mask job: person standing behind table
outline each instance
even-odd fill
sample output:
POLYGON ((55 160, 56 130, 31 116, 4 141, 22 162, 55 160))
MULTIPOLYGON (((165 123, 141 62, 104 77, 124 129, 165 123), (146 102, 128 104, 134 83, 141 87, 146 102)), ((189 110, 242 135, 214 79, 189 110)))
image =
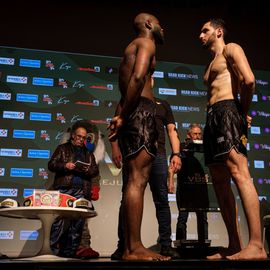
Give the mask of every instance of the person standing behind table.
MULTIPOLYGON (((187 239, 187 223, 189 212, 180 210, 181 206, 181 202, 185 202, 192 207, 193 205, 192 201, 194 202, 195 208, 199 206, 197 202, 195 204, 194 200, 198 201, 197 194, 199 197, 201 207, 206 207, 203 205, 209 204, 208 196, 207 191, 207 185, 205 177, 205 173, 198 159, 194 155, 194 149, 189 149, 189 144, 195 140, 202 140, 202 130, 199 124, 194 123, 190 125, 187 134, 187 138, 185 142, 181 145, 182 167, 177 176, 177 186, 176 197, 177 205, 179 212, 176 227, 176 240, 182 240, 187 239), (189 191, 186 199, 185 193, 185 189, 189 191), (194 193, 192 195, 192 189, 194 189, 194 193), (194 188, 196 185, 196 191, 194 188), (192 181, 197 181, 195 183, 192 181), (194 183, 189 182, 191 181, 194 183)), ((197 219, 197 225, 198 241, 202 243, 208 238, 208 228, 207 213, 204 211, 198 210, 200 211, 195 211, 197 219)))
POLYGON ((145 13, 139 13, 134 20, 134 28, 136 33, 136 37, 126 48, 119 69, 119 87, 121 94, 121 98, 115 116, 112 120, 108 128, 110 129, 109 140, 113 141, 119 138, 119 142, 123 150, 123 158, 127 164, 128 176, 128 182, 123 195, 125 227, 125 247, 123 257, 124 260, 163 260, 169 260, 170 257, 163 256, 144 247, 141 238, 141 226, 143 210, 143 199, 144 193, 149 177, 152 163, 157 151, 157 133, 155 125, 155 101, 151 86, 151 79, 156 63, 156 44, 162 44, 164 38, 162 29, 157 18, 151 14, 145 13))
MULTIPOLYGON (((103 135, 96 125, 91 122, 92 121, 87 120, 85 124, 87 128, 87 137, 84 143, 88 151, 93 152, 94 156, 95 156, 95 160, 98 166, 101 161, 104 160, 105 154, 105 146, 104 142, 103 135)), ((87 220, 84 225, 80 244, 76 252, 76 258, 87 259, 97 258, 100 256, 99 252, 91 248, 91 237, 90 230, 87 220)), ((91 192, 90 196, 92 201, 97 201, 100 197, 99 192, 100 194, 100 174, 91 179, 91 192)))
POLYGON ((202 26, 199 38, 203 47, 209 50, 212 56, 212 61, 207 67, 204 76, 204 81, 208 88, 207 115, 206 124, 203 137, 204 145, 205 161, 209 168, 218 201, 227 230, 229 239, 229 243, 227 251, 223 253, 218 253, 208 257, 208 259, 213 259, 226 258, 232 260, 238 260, 247 259, 254 260, 265 259, 267 256, 263 246, 260 221, 259 204, 258 195, 249 173, 246 147, 247 141, 247 127, 251 125, 251 118, 248 114, 255 88, 255 79, 243 49, 237 43, 231 43, 225 44, 224 38, 226 31, 224 19, 211 19, 202 26), (241 199, 249 228, 249 241, 246 247, 242 250, 238 232, 236 214, 237 213, 235 200, 230 183, 231 179, 234 181, 241 199))
MULTIPOLYGON (((84 144, 87 134, 87 130, 81 121, 77 121, 72 127, 71 132, 71 137, 69 141, 58 146, 51 157, 48 163, 48 169, 55 174, 53 186, 53 190, 58 190, 62 193, 70 195, 78 199, 83 198, 91 200, 91 180, 95 177, 99 175, 99 170, 94 157, 93 153, 87 150, 84 144), (75 163, 77 160, 91 164, 77 167, 75 163)), ((84 218, 73 220, 59 218, 52 224, 50 244, 53 251, 58 255, 64 257, 76 257, 76 252, 80 244, 82 234, 85 220, 84 218)))
MULTIPOLYGON (((156 157, 153 162, 150 174, 149 183, 156 210, 156 215, 158 223, 158 227, 159 237, 158 241, 161 246, 160 255, 169 256, 173 259, 179 259, 180 257, 176 250, 171 247, 171 217, 170 208, 168 200, 168 193, 173 193, 174 189, 174 182, 168 182, 168 167, 166 150, 165 145, 165 133, 164 129, 166 128, 167 133, 173 154, 170 162, 172 169, 176 172, 181 168, 181 160, 179 156, 180 142, 175 124, 175 122, 171 108, 167 101, 156 98, 156 116, 155 116, 158 133, 158 148, 156 157)), ((121 260, 124 250, 125 237, 124 232, 123 201, 121 201, 119 210, 118 229, 118 244, 117 248, 111 256, 111 260, 121 260)), ((121 168, 122 162, 122 155, 117 141, 111 142, 112 150, 112 159, 117 168, 121 168)), ((125 165, 123 165, 123 184, 122 191, 124 190, 127 184, 127 175, 125 165)))

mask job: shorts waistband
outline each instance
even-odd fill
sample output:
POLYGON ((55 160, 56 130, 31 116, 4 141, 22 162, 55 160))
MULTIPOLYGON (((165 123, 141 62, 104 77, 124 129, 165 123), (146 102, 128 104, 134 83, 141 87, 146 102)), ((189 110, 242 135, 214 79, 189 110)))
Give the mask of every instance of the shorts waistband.
POLYGON ((239 103, 238 100, 232 99, 228 99, 226 100, 222 100, 215 103, 211 105, 207 106, 207 112, 209 113, 214 110, 221 108, 222 108, 227 105, 231 105, 238 106, 239 103))

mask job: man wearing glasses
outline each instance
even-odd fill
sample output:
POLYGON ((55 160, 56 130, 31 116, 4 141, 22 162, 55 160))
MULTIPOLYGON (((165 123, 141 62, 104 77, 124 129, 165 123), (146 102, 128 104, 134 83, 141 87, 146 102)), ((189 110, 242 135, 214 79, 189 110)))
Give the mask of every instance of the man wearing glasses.
MULTIPOLYGON (((88 151, 84 143, 87 136, 87 129, 86 122, 82 121, 77 121, 72 127, 70 140, 63 144, 60 144, 56 149, 48 163, 48 169, 55 174, 53 186, 53 190, 58 190, 62 193, 70 195, 78 199, 83 198, 91 200, 91 181, 99 175, 99 170, 92 152, 88 151)), ((67 257, 76 257, 76 251, 79 246, 85 220, 82 218, 74 220, 57 219, 52 226, 51 235, 51 247, 58 256, 67 257)))

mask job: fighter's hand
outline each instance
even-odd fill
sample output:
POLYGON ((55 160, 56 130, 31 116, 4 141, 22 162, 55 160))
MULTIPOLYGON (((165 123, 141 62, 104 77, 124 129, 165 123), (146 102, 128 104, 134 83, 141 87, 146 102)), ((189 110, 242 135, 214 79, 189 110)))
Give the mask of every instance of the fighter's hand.
POLYGON ((169 182, 167 186, 168 188, 168 192, 169 194, 173 194, 174 192, 174 182, 169 182))
POLYGON ((117 156, 116 154, 114 155, 113 153, 112 158, 112 160, 116 167, 119 169, 122 167, 122 156, 120 152, 117 156))
POLYGON ((248 115, 247 114, 246 119, 248 128, 251 128, 252 117, 248 115))
POLYGON ((114 116, 107 128, 108 129, 110 130, 108 137, 110 141, 115 141, 117 138, 119 130, 122 126, 123 122, 123 119, 119 116, 114 116))
POLYGON ((181 158, 175 155, 176 156, 173 156, 170 162, 170 166, 172 169, 174 173, 180 172, 178 171, 180 170, 182 165, 181 158))

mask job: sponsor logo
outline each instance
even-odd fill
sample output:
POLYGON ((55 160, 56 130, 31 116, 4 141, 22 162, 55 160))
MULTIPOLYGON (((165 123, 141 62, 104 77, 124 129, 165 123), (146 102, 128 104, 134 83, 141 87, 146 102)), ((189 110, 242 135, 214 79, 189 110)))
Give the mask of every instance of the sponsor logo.
POLYGON ((42 177, 44 179, 48 179, 48 173, 45 168, 39 168, 38 176, 42 177))
POLYGON ((33 149, 29 149, 28 152, 27 157, 30 158, 37 158, 48 159, 50 156, 50 150, 41 150, 33 149))
POLYGON ((34 112, 30 112, 30 120, 33 121, 51 121, 51 117, 52 117, 51 113, 42 113, 34 112))
POLYGON ((66 80, 62 78, 59 78, 58 82, 58 86, 62 86, 64 88, 68 88, 68 84, 66 80))
POLYGON ((200 110, 200 108, 199 107, 187 106, 183 106, 171 105, 171 109, 174 111, 181 112, 199 112, 200 110))
POLYGON ((14 129, 13 132, 13 138, 17 138, 30 139, 35 139, 35 131, 31 130, 20 130, 14 129))
POLYGON ((254 94, 252 98, 252 102, 258 102, 258 95, 256 94, 254 94))
POLYGON ((154 71, 153 76, 155 78, 164 78, 164 72, 162 71, 154 71))
POLYGON ((45 65, 45 67, 51 69, 49 70, 54 70, 55 68, 55 67, 52 61, 50 60, 46 60, 45 65))
POLYGON ((207 91, 190 90, 189 90, 181 90, 180 92, 182 96, 195 96, 200 97, 205 96, 207 95, 207 91))
POLYGON ((192 79, 197 79, 200 77, 196 74, 192 74, 180 73, 168 73, 168 78, 179 79, 185 79, 183 80, 192 79))
POLYGON ((159 90, 159 94, 162 95, 171 95, 176 96, 177 94, 177 89, 171 88, 158 88, 159 90))
POLYGON ((37 239, 39 235, 38 231, 34 230, 35 231, 26 231, 22 230, 24 231, 20 231, 20 240, 37 240, 37 239))
POLYGON ((11 168, 10 171, 10 176, 13 177, 27 177, 25 178, 31 177, 29 178, 33 177, 33 169, 25 168, 11 168))
POLYGON ((85 85, 82 81, 78 80, 79 81, 74 81, 73 86, 72 84, 72 88, 83 88, 85 85))
POLYGON ((59 66, 59 70, 67 70, 71 69, 71 65, 67 64, 69 63, 64 62, 59 66))
POLYGON ((8 130, 6 129, 0 129, 0 137, 7 137, 8 133, 8 130))
POLYGON ((20 59, 19 64, 19 66, 24 67, 40 68, 41 64, 41 61, 40 60, 26 59, 20 59))
POLYGON ((50 136, 47 132, 46 130, 41 130, 40 133, 40 137, 46 141, 50 141, 50 136))
POLYGON ((107 84, 106 86, 100 85, 93 85, 89 86, 89 88, 94 89, 111 90, 109 91, 113 90, 113 84, 107 84))
POLYGON ((0 95, 0 100, 11 100, 11 93, 5 93, 1 92, 0 95))
POLYGON ((266 166, 264 166, 264 161, 262 160, 254 160, 254 168, 261 169, 262 169, 266 166))
POLYGON ((256 79, 256 84, 264 86, 268 85, 270 83, 268 81, 264 81, 260 79, 258 79, 257 81, 256 79))
POLYGON ((52 87, 54 84, 54 79, 52 78, 47 78, 37 77, 33 77, 32 82, 33 85, 44 86, 48 86, 52 87))
POLYGON ((23 192, 23 197, 27 197, 33 195, 34 191, 34 189, 24 189, 23 192))
POLYGON ((266 178, 259 178, 258 180, 258 184, 270 184, 270 179, 266 178))
POLYGON ((16 76, 8 75, 7 78, 6 82, 7 81, 9 83, 14 83, 23 84, 27 84, 28 80, 28 78, 24 76, 16 76))
POLYGON ((53 102, 52 98, 47 94, 44 94, 43 97, 42 101, 45 102, 47 102, 48 105, 51 105, 53 102))
POLYGON ((18 195, 18 189, 11 188, 13 189, 5 188, 0 188, 0 196, 3 197, 17 197, 18 195))
POLYGON ((62 113, 57 113, 56 116, 56 120, 61 122, 62 123, 66 123, 66 120, 62 113))
POLYGON ((65 97, 62 96, 58 99, 57 104, 66 104, 70 102, 70 100, 69 100, 65 97))
POLYGON ((38 95, 30 94, 24 94, 18 93, 16 96, 16 101, 21 102, 26 102, 37 103, 38 101, 38 95))
POLYGON ((0 231, 0 239, 3 240, 10 240, 14 239, 14 231, 0 231))
POLYGON ((0 64, 5 65, 14 65, 15 63, 15 59, 13 58, 0 57, 0 64))
POLYGON ((4 148, 0 148, 0 156, 5 156, 20 157, 22 156, 22 149, 18 149, 4 148))
POLYGON ((10 119, 20 119, 20 120, 24 119, 24 112, 8 111, 3 111, 3 118, 10 119))
POLYGON ((5 168, 0 168, 0 176, 4 176, 5 174, 5 168))
POLYGON ((106 67, 105 70, 106 73, 113 74, 117 74, 118 72, 118 68, 114 67, 106 67))
POLYGON ((79 101, 75 102, 75 104, 80 105, 96 106, 100 106, 100 101, 98 100, 93 100, 92 102, 88 101, 79 101))
POLYGON ((251 126, 250 130, 251 134, 261 134, 261 128, 258 126, 251 126))
POLYGON ((79 67, 76 69, 80 71, 95 72, 100 72, 100 67, 98 66, 96 66, 92 68, 90 67, 79 67))

